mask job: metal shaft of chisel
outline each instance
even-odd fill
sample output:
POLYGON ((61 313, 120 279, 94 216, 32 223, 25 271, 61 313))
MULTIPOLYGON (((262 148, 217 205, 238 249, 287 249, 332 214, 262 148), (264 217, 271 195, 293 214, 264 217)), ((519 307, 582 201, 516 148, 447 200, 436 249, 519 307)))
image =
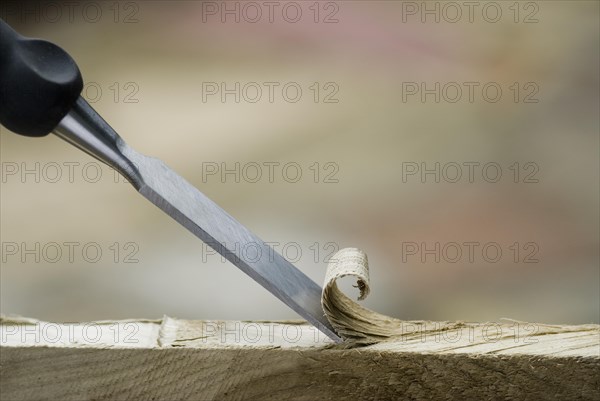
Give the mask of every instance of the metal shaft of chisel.
POLYGON ((62 120, 54 130, 55 134, 119 171, 135 187, 138 192, 243 271, 330 338, 337 342, 341 340, 323 313, 321 302, 321 288, 313 281, 203 194, 159 160, 141 155, 128 146, 120 137, 92 108, 81 96, 72 109, 62 120), (251 257, 242 249, 247 249, 247 245, 254 247, 260 257, 251 257))

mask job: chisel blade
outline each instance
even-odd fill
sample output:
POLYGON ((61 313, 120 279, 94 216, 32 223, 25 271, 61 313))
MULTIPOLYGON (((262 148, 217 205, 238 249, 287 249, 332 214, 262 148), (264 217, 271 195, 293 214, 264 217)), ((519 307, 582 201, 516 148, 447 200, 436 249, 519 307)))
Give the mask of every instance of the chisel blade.
POLYGON ((145 197, 265 288, 326 335, 337 342, 341 341, 325 316, 321 304, 322 288, 298 269, 192 185, 168 167, 160 160, 142 155, 125 144, 120 144, 121 151, 137 168, 141 182, 138 191, 145 197), (243 252, 251 246, 256 252, 243 252))

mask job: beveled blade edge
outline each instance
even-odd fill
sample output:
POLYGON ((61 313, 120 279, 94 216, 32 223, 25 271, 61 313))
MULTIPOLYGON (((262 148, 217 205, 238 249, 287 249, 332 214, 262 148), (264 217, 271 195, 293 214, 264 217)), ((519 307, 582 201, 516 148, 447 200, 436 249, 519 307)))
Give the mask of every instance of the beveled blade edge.
POLYGON ((324 314, 321 304, 322 288, 313 281, 202 193, 158 159, 145 156, 125 145, 120 150, 137 168, 143 183, 138 190, 141 194, 265 288, 334 341, 340 343, 341 339, 336 333, 324 314), (248 243, 257 249, 257 256, 251 257, 240 250, 247 249, 248 243))

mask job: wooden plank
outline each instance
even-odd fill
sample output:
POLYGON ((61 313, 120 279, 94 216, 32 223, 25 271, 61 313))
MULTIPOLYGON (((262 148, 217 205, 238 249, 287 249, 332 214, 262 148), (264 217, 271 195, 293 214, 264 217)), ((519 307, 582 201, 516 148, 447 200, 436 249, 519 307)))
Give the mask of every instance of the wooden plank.
POLYGON ((159 320, 133 320, 66 324, 42 322, 30 319, 4 317, 0 321, 0 399, 5 400, 59 400, 148 399, 159 400, 248 399, 271 400, 292 399, 306 400, 329 399, 445 399, 600 400, 600 325, 559 326, 507 321, 500 323, 424 322, 403 321, 402 335, 381 343, 351 349, 335 344, 304 322, 252 322, 188 321, 165 317, 159 320))

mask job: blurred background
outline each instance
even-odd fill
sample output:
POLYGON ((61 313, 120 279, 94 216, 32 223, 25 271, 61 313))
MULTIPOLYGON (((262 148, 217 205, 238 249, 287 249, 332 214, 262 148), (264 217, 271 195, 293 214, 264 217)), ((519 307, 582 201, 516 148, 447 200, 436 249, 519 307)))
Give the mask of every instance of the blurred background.
MULTIPOLYGON (((86 82, 83 95, 134 149, 165 162, 320 284, 329 258, 339 248, 360 247, 369 255, 372 293, 364 305, 397 318, 482 321, 508 318, 549 323, 583 323, 600 321, 599 224, 599 2, 586 1, 478 2, 471 8, 460 2, 343 1, 331 2, 56 2, 49 3, 3 2, 0 16, 24 35, 51 40, 67 50, 77 62, 86 82)), ((36 140, 12 134, 2 126, 0 137, 2 172, 0 222, 2 249, 0 312, 50 320, 66 321, 170 316, 198 319, 297 319, 295 313, 139 195, 111 170, 53 135, 36 140)))

